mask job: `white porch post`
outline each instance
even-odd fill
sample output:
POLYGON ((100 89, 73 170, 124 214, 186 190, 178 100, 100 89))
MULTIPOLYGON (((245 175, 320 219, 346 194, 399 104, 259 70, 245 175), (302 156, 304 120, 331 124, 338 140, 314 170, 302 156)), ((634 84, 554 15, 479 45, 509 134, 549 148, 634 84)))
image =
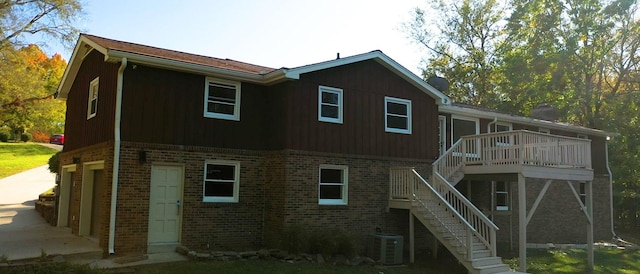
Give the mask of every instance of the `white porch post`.
POLYGON ((527 224, 526 219, 526 199, 525 178, 523 174, 519 172, 518 177, 518 191, 519 225, 519 257, 520 255, 519 264, 519 271, 526 272, 526 267, 527 263, 526 256, 527 235, 526 228, 527 224))
POLYGON ((593 210, 592 203, 593 205, 592 186, 592 181, 586 181, 585 186, 586 197, 585 197, 587 216, 588 216, 587 221, 588 221, 587 228, 587 244, 588 266, 588 270, 593 272, 594 266, 594 255, 593 244, 594 240, 593 229, 593 221, 594 223, 593 214, 593 210))
POLYGON ((415 262, 415 238, 414 223, 414 219, 413 215, 411 211, 413 209, 409 209, 409 222, 410 236, 409 234, 410 240, 409 238, 410 244, 410 262, 413 263, 415 262))

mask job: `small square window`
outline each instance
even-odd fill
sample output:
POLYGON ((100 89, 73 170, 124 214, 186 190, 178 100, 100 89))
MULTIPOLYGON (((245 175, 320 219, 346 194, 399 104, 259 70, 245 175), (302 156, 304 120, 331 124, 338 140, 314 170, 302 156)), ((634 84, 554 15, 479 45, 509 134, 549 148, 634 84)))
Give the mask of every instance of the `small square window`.
POLYGON ((205 162, 203 192, 203 202, 238 202, 239 198, 239 177, 240 163, 231 161, 223 161, 211 160, 205 162))
POLYGON ((411 101, 409 100, 389 97, 385 97, 385 131, 388 132, 398 133, 411 134, 411 101))
POLYGON ((89 92, 88 97, 87 119, 94 118, 97 114, 98 95, 99 91, 99 77, 96 77, 95 79, 90 82, 89 92))
POLYGON ((332 165, 321 165, 319 175, 319 204, 326 205, 344 205, 348 204, 348 166, 332 165))
POLYGON ((240 83, 236 82, 221 80, 219 79, 207 78, 205 87, 204 110, 204 117, 214 118, 240 121, 240 98, 241 92, 240 83))
POLYGON ((341 89, 323 86, 319 86, 318 99, 318 120, 326 122, 341 123, 343 122, 343 90, 341 89))

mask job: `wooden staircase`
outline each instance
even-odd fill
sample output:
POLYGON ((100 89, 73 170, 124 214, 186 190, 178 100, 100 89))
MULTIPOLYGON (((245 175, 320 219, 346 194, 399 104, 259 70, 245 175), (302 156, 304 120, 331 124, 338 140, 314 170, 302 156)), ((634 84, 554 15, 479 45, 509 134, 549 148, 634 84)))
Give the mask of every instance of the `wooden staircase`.
POLYGON ((414 170, 410 168, 395 168, 391 170, 392 180, 402 180, 413 186, 410 211, 458 260, 468 269, 469 273, 479 274, 509 272, 509 266, 503 263, 501 258, 496 256, 495 240, 497 227, 454 188, 444 191, 442 195, 414 170))
POLYGON ((576 138, 520 130, 514 131, 493 133, 470 136, 464 136, 433 163, 431 175, 428 182, 412 168, 391 168, 390 173, 390 204, 397 202, 403 205, 398 208, 406 208, 468 269, 469 273, 499 273, 511 271, 496 254, 496 232, 499 228, 454 187, 467 174, 485 174, 537 172, 544 176, 550 167, 557 174, 568 174, 572 176, 581 176, 592 175, 590 141, 576 138))

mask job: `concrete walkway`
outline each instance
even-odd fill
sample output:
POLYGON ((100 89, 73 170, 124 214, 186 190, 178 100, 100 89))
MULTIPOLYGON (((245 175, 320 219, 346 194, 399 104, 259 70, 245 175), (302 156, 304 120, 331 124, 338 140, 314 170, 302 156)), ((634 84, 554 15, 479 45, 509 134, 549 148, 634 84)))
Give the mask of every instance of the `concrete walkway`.
POLYGON ((43 255, 51 255, 56 254, 65 255, 101 251, 96 243, 87 238, 72 235, 69 228, 55 227, 48 224, 35 210, 35 204, 39 194, 55 186, 55 174, 49 172, 47 164, 15 175, 0 179, 0 256, 6 256, 8 260, 16 260, 41 257, 43 255))
POLYGON ((5 256, 10 261, 36 258, 53 255, 62 255, 65 261, 89 265, 98 268, 109 268, 185 260, 186 258, 174 252, 159 253, 146 255, 143 259, 119 263, 117 257, 111 258, 102 258, 102 250, 98 246, 97 240, 87 237, 81 237, 73 235, 69 227, 54 227, 47 223, 34 208, 39 194, 55 186, 55 175, 49 172, 47 164, 0 180, 0 257, 5 256))

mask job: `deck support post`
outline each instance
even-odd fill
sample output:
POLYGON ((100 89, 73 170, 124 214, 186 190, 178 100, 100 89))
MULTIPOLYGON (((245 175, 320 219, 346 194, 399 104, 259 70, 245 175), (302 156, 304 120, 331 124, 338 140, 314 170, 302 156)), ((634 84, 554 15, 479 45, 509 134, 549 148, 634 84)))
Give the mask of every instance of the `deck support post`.
POLYGON ((588 267, 588 271, 592 272, 594 268, 594 255, 593 244, 594 240, 593 229, 593 221, 594 223, 593 214, 593 210, 592 181, 587 181, 585 184, 585 189, 586 195, 585 199, 586 205, 585 204, 586 209, 588 218, 587 219, 587 245, 588 267))
POLYGON ((415 262, 415 233, 414 228, 415 230, 414 223, 414 217, 411 209, 410 208, 409 213, 409 229, 410 257, 410 262, 413 263, 415 262))
POLYGON ((526 250, 527 240, 527 234, 526 229, 527 225, 526 202, 526 197, 525 178, 523 174, 519 172, 518 177, 518 192, 519 226, 519 272, 526 272, 527 260, 526 250))

